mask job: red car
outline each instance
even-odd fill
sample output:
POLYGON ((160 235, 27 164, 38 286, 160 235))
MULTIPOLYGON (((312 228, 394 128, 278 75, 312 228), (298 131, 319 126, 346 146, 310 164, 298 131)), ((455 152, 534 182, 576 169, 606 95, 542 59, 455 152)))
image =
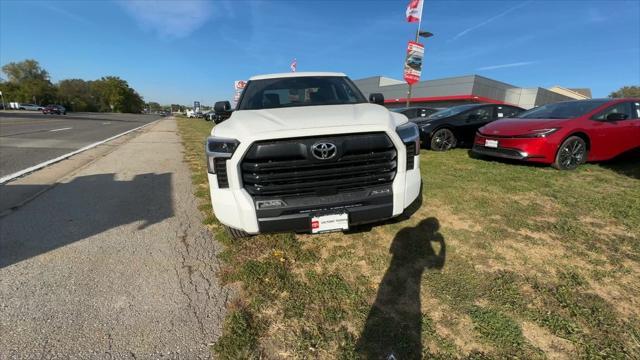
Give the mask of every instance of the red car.
POLYGON ((598 161, 607 160, 629 151, 640 148, 640 99, 595 99, 591 100, 570 101, 544 105, 522 113, 515 118, 498 120, 481 127, 476 134, 472 150, 475 154, 549 164, 558 169, 574 169, 579 165, 587 161, 598 161))

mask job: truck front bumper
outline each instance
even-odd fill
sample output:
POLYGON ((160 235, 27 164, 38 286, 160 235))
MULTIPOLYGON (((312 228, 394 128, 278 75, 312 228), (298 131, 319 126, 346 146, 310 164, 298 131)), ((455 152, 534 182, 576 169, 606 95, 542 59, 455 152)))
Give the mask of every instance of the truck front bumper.
POLYGON ((215 174, 209 174, 210 191, 215 215, 222 224, 244 231, 250 234, 293 231, 298 232, 311 232, 311 220, 313 216, 341 213, 348 213, 350 226, 376 222, 398 216, 420 196, 421 182, 419 163, 419 156, 414 156, 414 169, 403 172, 398 172, 392 184, 330 195, 321 195, 290 198, 252 198, 243 188, 219 188, 215 174), (260 201, 279 200, 283 201, 283 205, 265 208, 261 206, 260 201))

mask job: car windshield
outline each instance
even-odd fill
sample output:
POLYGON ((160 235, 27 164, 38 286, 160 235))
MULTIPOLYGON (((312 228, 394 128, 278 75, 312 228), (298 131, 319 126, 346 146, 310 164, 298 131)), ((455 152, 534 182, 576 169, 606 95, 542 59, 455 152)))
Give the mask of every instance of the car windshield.
POLYGON ((237 110, 253 110, 273 108, 325 105, 354 104, 368 102, 353 83, 348 78, 339 76, 310 76, 306 77, 300 77, 278 78, 249 81, 244 90, 237 110))
POLYGON ((590 112, 611 100, 603 99, 602 100, 572 101, 549 104, 534 108, 518 115, 516 118, 533 119, 566 119, 578 117, 590 112))
POLYGON ((476 104, 472 104, 468 105, 461 105, 442 110, 436 112, 428 116, 427 119, 438 119, 453 116, 459 114, 476 106, 478 105, 476 104))

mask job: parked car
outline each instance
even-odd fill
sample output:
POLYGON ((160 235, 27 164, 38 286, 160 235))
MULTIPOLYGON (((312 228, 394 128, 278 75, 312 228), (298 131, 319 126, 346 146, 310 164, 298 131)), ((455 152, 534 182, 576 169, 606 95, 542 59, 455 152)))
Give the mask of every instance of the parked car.
POLYGON ((36 104, 19 104, 18 110, 36 111, 40 111, 43 110, 44 107, 36 104))
POLYGON ((472 144, 477 129, 497 119, 512 117, 524 111, 522 108, 509 105, 501 105, 480 103, 455 106, 450 108, 439 111, 428 116, 423 120, 417 122, 420 129, 422 143, 433 150, 438 151, 446 151, 461 145, 472 144))
POLYGON ((252 77, 247 83, 237 109, 232 112, 229 101, 218 102, 213 106, 221 121, 213 129, 205 145, 212 206, 216 216, 234 238, 260 233, 288 231, 316 233, 347 230, 355 225, 379 221, 401 215, 420 196, 421 180, 419 165, 419 135, 417 126, 406 118, 385 108, 383 94, 370 94, 369 103, 351 80, 342 73, 312 73, 296 72, 252 77))
POLYGON ((59 105, 49 105, 42 109, 42 113, 45 114, 49 114, 66 115, 66 110, 63 106, 59 105))
POLYGON ((547 164, 561 170, 574 169, 586 161, 601 161, 610 159, 628 151, 640 148, 640 99, 595 99, 589 100, 572 101, 549 104, 535 108, 521 114, 517 118, 497 121, 480 128, 475 138, 473 152, 477 154, 547 164))
POLYGON ((214 121, 215 111, 211 110, 206 112, 203 115, 204 120, 207 121, 214 121))
POLYGON ((422 66, 422 56, 412 55, 407 59, 407 66, 415 70, 420 71, 422 66))
POLYGON ((390 110, 405 115, 411 121, 412 119, 419 118, 417 119, 425 118, 430 115, 438 111, 443 110, 442 108, 418 107, 405 107, 401 108, 394 108, 390 110))

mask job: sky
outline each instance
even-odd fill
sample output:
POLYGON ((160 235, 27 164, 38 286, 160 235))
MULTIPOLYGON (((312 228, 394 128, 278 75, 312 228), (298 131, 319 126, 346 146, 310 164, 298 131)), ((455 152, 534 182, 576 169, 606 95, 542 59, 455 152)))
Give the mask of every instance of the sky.
MULTIPOLYGON (((122 77, 149 102, 190 104, 197 100, 206 105, 233 98, 233 82, 259 74, 289 71, 290 62, 296 58, 299 71, 340 71, 355 79, 378 75, 401 79, 407 42, 415 37, 417 23, 406 23, 405 11, 408 1, 343 0, 199 1, 144 0, 140 1, 44 1, 0 0, 0 64, 35 58, 50 74, 53 82, 69 78, 95 79, 110 75, 122 77)), ((445 1, 425 0, 422 29, 435 34, 426 40, 422 80, 476 74, 521 87, 591 87, 594 97, 603 97, 625 85, 640 85, 640 1, 564 1, 560 0, 502 1, 445 1)))

